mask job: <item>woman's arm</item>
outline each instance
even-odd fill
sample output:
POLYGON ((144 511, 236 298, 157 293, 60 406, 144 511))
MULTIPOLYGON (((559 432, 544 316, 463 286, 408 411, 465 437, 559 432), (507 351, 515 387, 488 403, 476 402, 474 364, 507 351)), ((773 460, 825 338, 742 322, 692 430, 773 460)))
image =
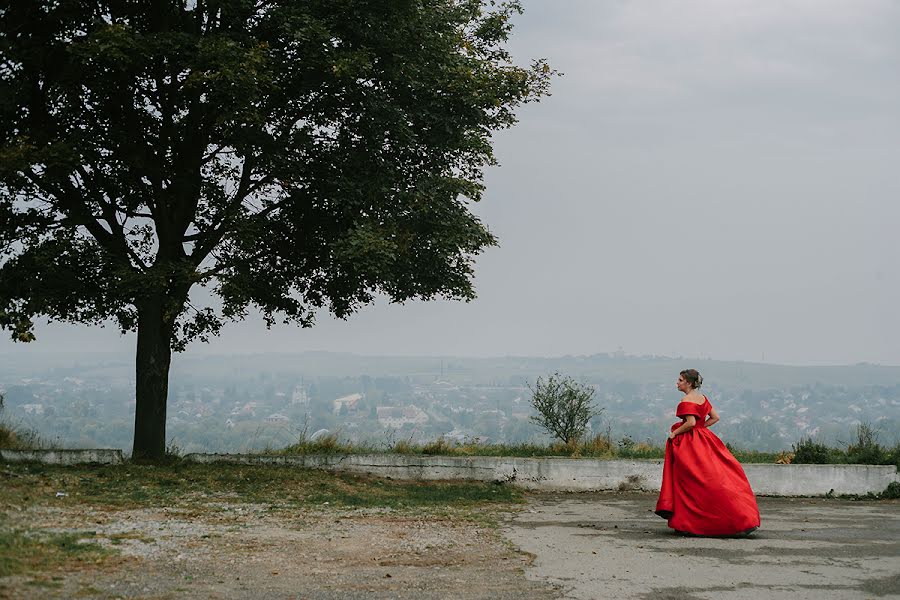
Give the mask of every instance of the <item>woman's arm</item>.
POLYGON ((716 412, 714 408, 711 408, 710 412, 707 419, 704 423, 705 427, 710 427, 716 423, 720 420, 718 413, 716 412))
POLYGON ((674 437, 690 430, 696 425, 696 417, 693 415, 687 415, 684 422, 680 426, 674 430, 669 434, 669 439, 674 439, 674 437))

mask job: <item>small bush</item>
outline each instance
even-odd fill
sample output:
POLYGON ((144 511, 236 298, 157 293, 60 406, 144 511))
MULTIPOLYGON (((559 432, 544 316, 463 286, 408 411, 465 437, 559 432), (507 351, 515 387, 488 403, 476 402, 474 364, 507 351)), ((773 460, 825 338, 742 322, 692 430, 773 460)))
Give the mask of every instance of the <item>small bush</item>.
POLYGON ((896 444, 892 449, 887 452, 887 457, 886 464, 893 464, 900 472, 900 444, 896 444))
POLYGON ((888 456, 884 449, 879 445, 872 447, 861 447, 849 446, 847 450, 847 462, 854 464, 859 464, 880 465, 888 463, 888 456))
POLYGON ((420 454, 420 449, 413 444, 408 440, 400 440, 396 442, 391 450, 393 453, 400 454, 420 454))
POLYGON ((446 455, 455 453, 456 445, 449 442, 443 437, 436 438, 437 439, 422 446, 421 450, 422 454, 429 455, 446 455))
POLYGON ((635 442, 631 437, 626 435, 618 441, 618 445, 620 449, 626 449, 634 446, 635 442))
POLYGON ((900 499, 900 482, 895 482, 890 483, 887 487, 880 495, 881 498, 890 499, 900 499))
POLYGON ((5 424, 0 424, 0 448, 7 449, 15 449, 18 445, 18 438, 15 432, 5 424))
POLYGON ((877 429, 868 424, 864 423, 857 426, 855 443, 848 445, 846 453, 849 462, 856 464, 870 464, 875 465, 888 463, 888 452, 877 442, 878 434, 877 429))
POLYGON ((370 448, 356 447, 348 442, 341 442, 336 433, 330 433, 313 439, 308 438, 305 434, 301 435, 296 443, 284 448, 276 453, 283 454, 309 455, 314 454, 345 454, 360 453, 370 448))
POLYGON ((792 446, 793 454, 793 463, 798 464, 830 464, 847 462, 840 456, 840 451, 829 447, 810 438, 804 438, 792 446))
POLYGON ((0 421, 0 448, 14 450, 31 450, 51 447, 35 431, 20 427, 16 427, 4 422, 0 421))
POLYGON ((594 387, 580 383, 569 377, 563 377, 557 372, 545 379, 539 377, 534 387, 528 386, 532 393, 531 403, 537 414, 529 418, 547 432, 565 444, 575 446, 585 431, 590 420, 601 413, 603 409, 597 409, 593 404, 594 387))
POLYGON ((599 434, 584 443, 585 449, 585 453, 592 456, 611 455, 614 451, 612 443, 607 435, 599 434))

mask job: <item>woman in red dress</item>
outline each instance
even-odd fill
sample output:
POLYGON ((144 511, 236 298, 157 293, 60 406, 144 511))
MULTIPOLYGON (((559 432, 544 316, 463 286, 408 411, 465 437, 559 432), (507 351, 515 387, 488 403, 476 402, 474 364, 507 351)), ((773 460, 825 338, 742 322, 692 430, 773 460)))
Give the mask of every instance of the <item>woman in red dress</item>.
POLYGON ((760 516, 756 500, 742 467, 716 435, 709 430, 710 426, 719 421, 719 417, 706 396, 698 392, 703 380, 698 371, 691 369, 681 372, 677 382, 678 390, 685 394, 676 409, 676 414, 682 421, 673 425, 666 447, 661 489, 655 513, 668 520, 668 526, 679 532, 707 536, 728 536, 749 534, 760 525, 760 516))

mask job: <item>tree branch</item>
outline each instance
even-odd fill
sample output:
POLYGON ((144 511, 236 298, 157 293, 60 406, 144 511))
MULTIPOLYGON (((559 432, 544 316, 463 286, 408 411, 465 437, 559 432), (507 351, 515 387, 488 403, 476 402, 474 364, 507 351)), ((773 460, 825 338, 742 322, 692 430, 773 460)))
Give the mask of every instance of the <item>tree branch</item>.
POLYGON ((130 258, 136 259, 137 264, 147 268, 141 259, 135 255, 128 245, 122 228, 115 217, 111 215, 112 209, 108 202, 102 205, 106 214, 102 216, 93 215, 88 209, 84 202, 77 199, 77 189, 67 190, 63 188, 58 189, 46 182, 38 175, 29 169, 22 172, 30 181, 45 193, 55 197, 68 210, 68 214, 75 224, 84 226, 94 239, 112 255, 123 257, 125 265, 133 270, 137 270, 135 265, 131 263, 130 258), (112 231, 108 231, 99 224, 101 220, 106 221, 112 231))

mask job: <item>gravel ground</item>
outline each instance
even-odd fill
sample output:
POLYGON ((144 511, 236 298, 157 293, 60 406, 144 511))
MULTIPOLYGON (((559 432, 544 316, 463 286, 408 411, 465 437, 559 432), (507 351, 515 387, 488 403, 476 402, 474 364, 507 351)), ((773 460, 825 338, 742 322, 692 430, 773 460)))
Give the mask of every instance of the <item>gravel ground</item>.
POLYGON ((900 501, 856 501, 835 499, 759 498, 763 526, 748 539, 691 538, 674 535, 652 511, 655 494, 631 492, 598 494, 531 494, 526 506, 477 518, 479 509, 430 510, 348 509, 322 505, 311 508, 288 508, 265 504, 213 502, 182 508, 105 510, 79 504, 0 506, 0 518, 13 529, 47 532, 94 532, 88 540, 116 550, 111 557, 88 563, 72 563, 35 573, 0 578, 0 599, 40 598, 243 599, 454 599, 541 600, 550 598, 640 600, 737 600, 767 598, 790 600, 900 599, 900 501))
POLYGON ((92 508, 31 507, 7 512, 12 523, 47 532, 94 531, 92 540, 118 550, 118 554, 95 565, 82 565, 29 575, 0 578, 0 598, 140 598, 144 599, 195 598, 237 599, 280 598, 312 599, 396 598, 523 599, 545 599, 557 596, 552 584, 528 580, 523 573, 531 557, 514 551, 496 528, 445 514, 377 509, 345 510, 331 507, 315 510, 278 509, 252 504, 209 505, 202 510, 146 509, 100 512, 92 508))

